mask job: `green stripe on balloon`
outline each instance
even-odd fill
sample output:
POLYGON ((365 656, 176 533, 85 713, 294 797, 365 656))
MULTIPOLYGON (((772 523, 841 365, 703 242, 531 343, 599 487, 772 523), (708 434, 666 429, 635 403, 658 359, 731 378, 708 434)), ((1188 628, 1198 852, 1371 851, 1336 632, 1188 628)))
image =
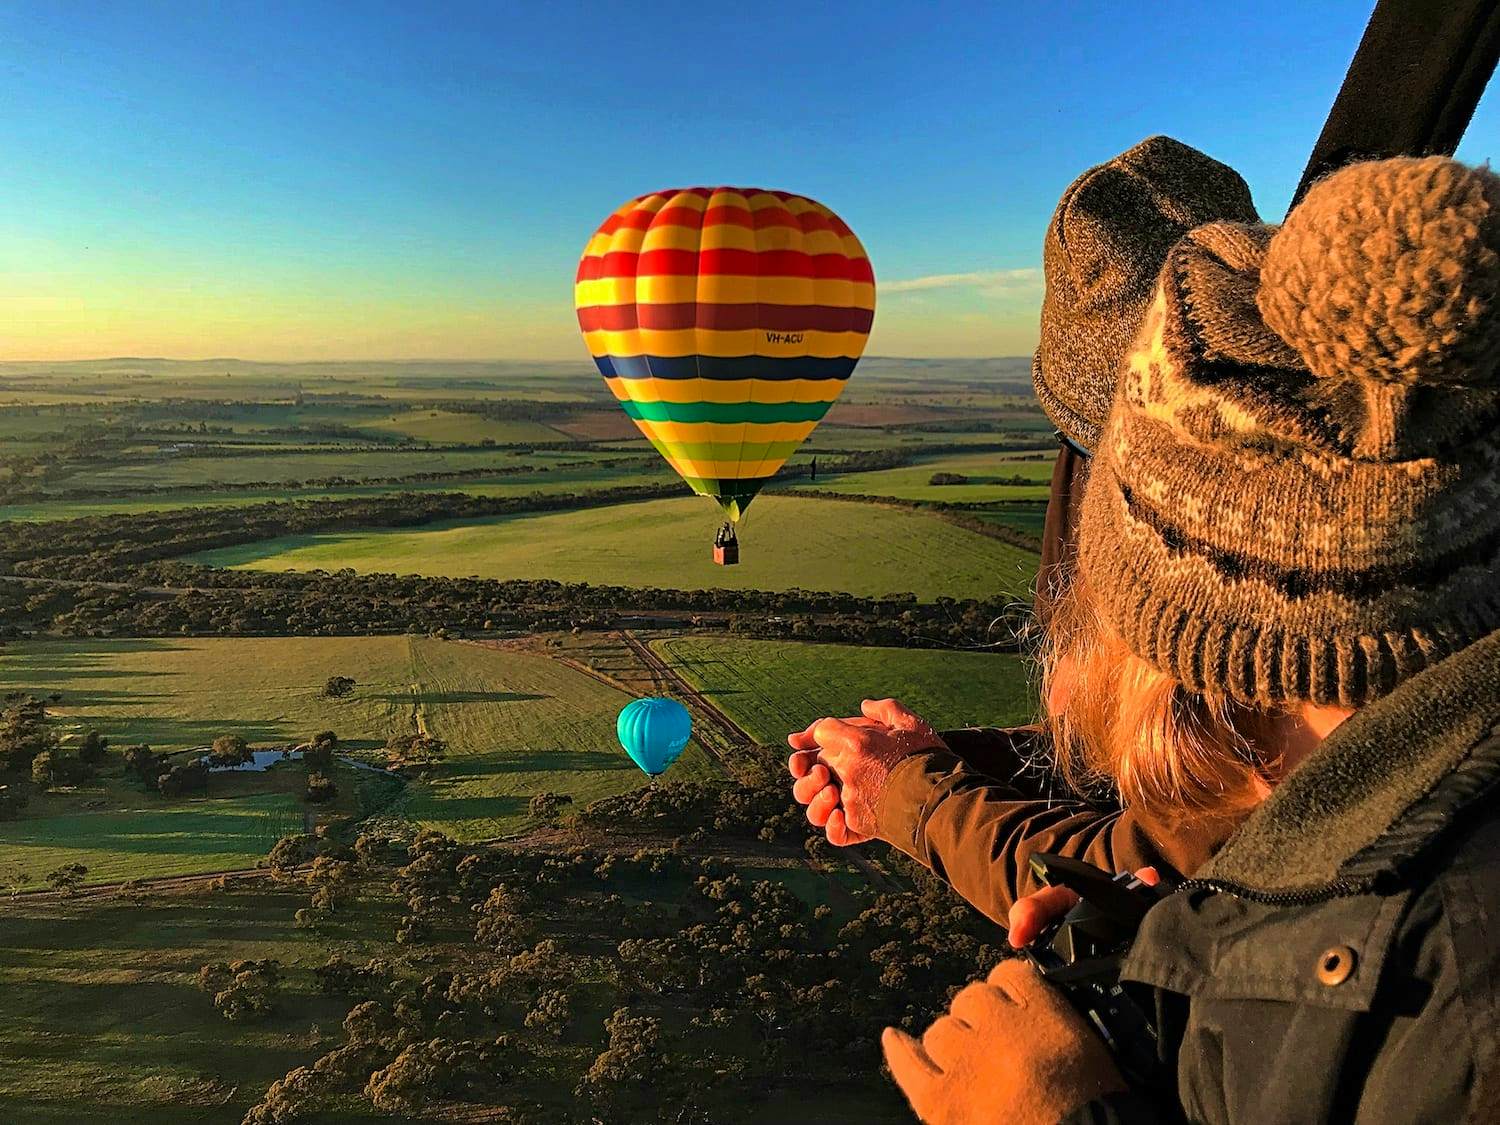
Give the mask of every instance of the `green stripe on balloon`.
POLYGON ((638 402, 626 400, 620 403, 630 417, 644 421, 694 423, 710 422, 734 424, 739 423, 814 422, 820 420, 828 410, 831 402, 787 403, 638 402))

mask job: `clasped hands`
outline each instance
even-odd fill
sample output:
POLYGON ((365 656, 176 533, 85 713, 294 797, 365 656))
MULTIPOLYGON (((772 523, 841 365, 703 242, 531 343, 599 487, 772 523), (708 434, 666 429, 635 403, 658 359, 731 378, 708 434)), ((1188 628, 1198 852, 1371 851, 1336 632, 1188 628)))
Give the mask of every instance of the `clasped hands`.
POLYGON ((875 837, 877 803, 894 766, 908 755, 931 749, 946 749, 946 744, 927 722, 895 699, 863 700, 860 717, 824 718, 787 737, 793 752, 788 763, 795 799, 805 806, 809 822, 825 830, 828 842, 840 847, 864 843, 875 837))

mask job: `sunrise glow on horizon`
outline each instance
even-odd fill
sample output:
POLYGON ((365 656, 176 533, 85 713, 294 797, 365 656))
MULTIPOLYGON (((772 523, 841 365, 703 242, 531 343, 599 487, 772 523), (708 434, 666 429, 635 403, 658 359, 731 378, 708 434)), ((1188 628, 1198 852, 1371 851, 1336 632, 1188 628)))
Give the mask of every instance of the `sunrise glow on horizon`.
MULTIPOLYGON (((1229 163, 1246 175, 1265 218, 1280 218, 1369 15, 1369 0, 1339 2, 1238 16, 1190 3, 1157 6, 1122 24, 1102 4, 920 7, 765 5, 683 22, 663 10, 596 3, 539 6, 274 4, 206 6, 10 4, 0 15, 0 98, 7 107, 6 174, 0 178, 0 360, 68 360, 120 355, 281 360, 444 358, 587 359, 573 314, 573 272, 588 236, 623 198, 671 186, 754 183, 807 195, 835 209, 859 235, 873 264, 880 298, 867 354, 934 357, 1022 355, 1036 346, 1042 232, 1061 191, 1075 175, 1153 133, 1168 133, 1229 163)), ((1492 95, 1477 113, 1460 158, 1485 161, 1500 138, 1500 99, 1492 95)))

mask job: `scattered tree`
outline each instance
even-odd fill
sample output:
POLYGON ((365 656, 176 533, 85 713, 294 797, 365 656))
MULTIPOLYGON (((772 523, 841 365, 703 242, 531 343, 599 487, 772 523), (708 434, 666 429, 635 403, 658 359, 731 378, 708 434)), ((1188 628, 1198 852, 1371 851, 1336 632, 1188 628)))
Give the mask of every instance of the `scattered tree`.
POLYGON ((308 775, 305 798, 309 803, 325 803, 334 799, 337 794, 337 787, 334 781, 323 773, 313 773, 308 775))
POLYGON ((548 791, 544 791, 533 796, 528 803, 528 811, 532 818, 546 824, 555 823, 563 807, 572 804, 573 798, 569 795, 548 791))
POLYGON ((208 781, 208 768, 201 759, 188 763, 175 765, 157 778, 157 787, 161 795, 169 798, 182 796, 192 792, 206 792, 208 781))
POLYGON ((324 686, 323 693, 325 697, 332 699, 343 699, 352 694, 356 686, 356 681, 352 678, 341 675, 335 675, 328 678, 324 686))
POLYGON ((245 764, 254 760, 253 752, 244 738, 237 735, 223 735, 213 740, 208 757, 212 766, 222 768, 230 768, 245 764))
POLYGON ((87 867, 77 862, 63 865, 49 872, 44 876, 44 880, 49 887, 70 897, 76 893, 87 874, 87 867))
POLYGON ((90 729, 83 736, 77 751, 78 757, 85 764, 92 767, 98 766, 105 762, 109 740, 99 734, 96 730, 90 729))

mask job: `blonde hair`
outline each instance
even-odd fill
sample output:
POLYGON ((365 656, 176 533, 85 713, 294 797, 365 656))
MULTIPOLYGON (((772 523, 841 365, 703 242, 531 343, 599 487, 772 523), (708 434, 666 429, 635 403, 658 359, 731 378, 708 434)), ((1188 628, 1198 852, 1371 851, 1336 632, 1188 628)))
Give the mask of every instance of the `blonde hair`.
POLYGON ((1196 814, 1229 816, 1243 813, 1259 802, 1276 775, 1278 762, 1264 760, 1253 747, 1251 736, 1269 716, 1219 694, 1195 692, 1134 653, 1105 619, 1078 576, 1054 603, 1042 647, 1042 699, 1064 698, 1051 718, 1055 759, 1065 779, 1080 791, 1095 790, 1103 783, 1114 787, 1122 803, 1168 823, 1196 814))

